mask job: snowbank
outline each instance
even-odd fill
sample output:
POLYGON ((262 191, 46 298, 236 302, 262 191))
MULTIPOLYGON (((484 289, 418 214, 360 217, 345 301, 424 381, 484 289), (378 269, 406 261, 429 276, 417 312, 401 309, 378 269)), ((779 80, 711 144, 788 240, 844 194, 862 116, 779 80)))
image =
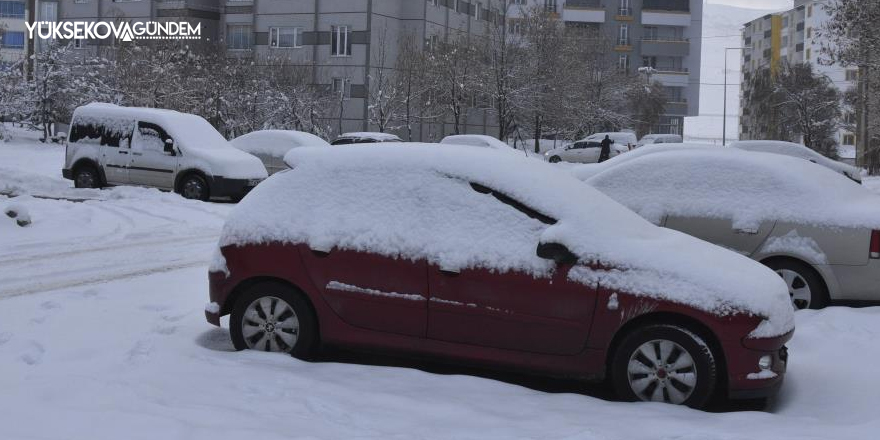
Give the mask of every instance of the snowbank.
POLYGON ((718 314, 745 312, 771 319, 766 332, 754 336, 780 335, 792 329, 792 311, 784 283, 772 272, 749 259, 685 235, 654 226, 602 194, 548 164, 487 149, 425 144, 369 145, 356 149, 297 148, 285 158, 294 171, 277 174, 257 187, 230 215, 220 240, 221 246, 271 242, 306 243, 317 249, 341 248, 368 251, 395 257, 426 260, 445 268, 483 267, 502 272, 516 270, 547 277, 555 266, 535 255, 538 242, 563 243, 584 261, 599 261, 620 270, 582 276, 572 271, 574 281, 601 282, 630 289, 631 293, 667 299, 718 314), (487 186, 552 219, 545 223, 472 188, 471 183, 487 186))
MULTIPOLYGON (((575 169, 574 173, 587 183, 649 219, 656 220, 664 215, 689 216, 733 219, 734 228, 756 229, 761 222, 767 220, 785 221, 815 226, 880 228, 880 198, 860 185, 831 170, 800 159, 777 154, 748 152, 732 149, 679 148, 662 153, 625 158, 616 164, 613 160, 596 167, 575 169)), ((646 147, 625 156, 653 147, 646 147)))
POLYGON ((291 130, 260 130, 237 137, 230 142, 235 148, 251 154, 262 154, 282 158, 290 149, 305 146, 329 146, 330 144, 319 137, 309 133, 291 130))

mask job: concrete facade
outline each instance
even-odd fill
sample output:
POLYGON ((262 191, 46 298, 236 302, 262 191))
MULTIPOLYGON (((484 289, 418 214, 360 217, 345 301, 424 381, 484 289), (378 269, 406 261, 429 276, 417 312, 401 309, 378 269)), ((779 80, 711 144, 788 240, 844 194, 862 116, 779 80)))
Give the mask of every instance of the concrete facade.
POLYGON ((699 94, 702 36, 702 0, 527 0, 535 4, 542 4, 557 11, 566 23, 595 27, 614 43, 613 51, 610 55, 622 70, 633 73, 640 67, 651 67, 655 70, 652 78, 658 81, 666 88, 668 101, 660 123, 651 132, 666 134, 683 134, 684 117, 699 115, 699 94))
POLYGON ((6 65, 19 62, 27 57, 27 31, 26 24, 31 14, 29 2, 22 0, 0 0, 0 65, 6 65))
MULTIPOLYGON (((769 14, 745 24, 742 33, 742 47, 747 48, 743 51, 741 75, 742 90, 747 91, 753 74, 761 68, 777 69, 781 63, 810 63, 817 74, 827 76, 833 85, 843 92, 857 85, 857 68, 845 68, 836 64, 819 63, 823 41, 818 32, 830 18, 822 6, 823 0, 796 0, 794 9, 773 14, 769 14)), ((745 99, 741 97, 740 112, 740 139, 759 139, 763 137, 765 122, 761 115, 755 114, 748 108, 745 99)), ((836 135, 836 141, 841 147, 841 154, 845 159, 855 155, 856 134, 841 128, 836 135)), ((854 118, 850 109, 845 109, 845 117, 854 118)))

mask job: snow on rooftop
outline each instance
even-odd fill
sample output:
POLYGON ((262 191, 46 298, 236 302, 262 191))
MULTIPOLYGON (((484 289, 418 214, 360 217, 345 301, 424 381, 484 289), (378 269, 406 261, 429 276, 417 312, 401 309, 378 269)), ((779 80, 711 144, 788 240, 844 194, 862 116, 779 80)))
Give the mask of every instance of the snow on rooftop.
POLYGON ((880 198, 860 185, 829 169, 798 158, 777 154, 750 152, 727 148, 681 148, 660 154, 645 154, 615 163, 613 159, 596 167, 576 169, 574 173, 588 183, 652 221, 658 222, 665 215, 731 218, 735 227, 754 228, 765 220, 783 221, 820 226, 880 228, 880 198))
POLYGON ((640 295, 666 299, 722 315, 741 311, 771 318, 756 337, 784 334, 792 328, 792 310, 784 283, 769 270, 747 258, 677 232, 656 227, 594 189, 550 165, 519 156, 463 146, 407 143, 371 145, 356 149, 297 148, 289 152, 285 160, 294 170, 280 173, 263 182, 234 209, 225 226, 220 241, 221 246, 273 242, 305 243, 317 249, 344 248, 409 259, 424 259, 443 268, 483 267, 502 272, 516 270, 547 277, 555 265, 536 256, 536 246, 543 241, 563 243, 584 261, 599 261, 620 270, 594 272, 584 267, 569 274, 574 281, 593 283, 597 281, 640 295), (471 182, 493 189, 556 221, 549 225, 472 188, 471 182))

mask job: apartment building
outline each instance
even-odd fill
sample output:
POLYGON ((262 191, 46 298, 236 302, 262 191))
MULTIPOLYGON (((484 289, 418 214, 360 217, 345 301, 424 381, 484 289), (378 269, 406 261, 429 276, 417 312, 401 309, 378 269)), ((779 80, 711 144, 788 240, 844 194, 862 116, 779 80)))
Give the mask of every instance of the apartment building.
MULTIPOLYGON (((764 16, 745 24, 742 33, 742 47, 743 47, 741 76, 742 90, 748 92, 753 74, 761 68, 777 69, 782 63, 810 63, 817 74, 827 76, 833 85, 843 92, 856 85, 858 78, 858 68, 845 68, 836 64, 828 65, 819 62, 823 40, 818 32, 830 18, 823 6, 824 0, 795 0, 795 7, 790 10, 764 16)), ((740 107, 740 139, 759 139, 765 137, 768 123, 764 117, 751 111, 743 95, 740 107)), ((837 134, 836 141, 841 147, 841 155, 855 157, 856 135, 848 130, 840 129, 837 134)), ((852 112, 847 111, 845 117, 854 118, 852 112)))
POLYGON ((609 55, 622 72, 634 73, 641 67, 652 67, 651 77, 664 86, 667 96, 666 110, 659 124, 652 129, 653 133, 670 134, 682 134, 685 116, 695 116, 699 114, 700 69, 702 38, 702 0, 519 0, 519 2, 536 2, 557 13, 566 24, 594 28, 613 42, 613 50, 609 55))
POLYGON ((0 0, 0 67, 21 61, 27 57, 27 45, 26 24, 30 14, 28 3, 24 0, 0 0))

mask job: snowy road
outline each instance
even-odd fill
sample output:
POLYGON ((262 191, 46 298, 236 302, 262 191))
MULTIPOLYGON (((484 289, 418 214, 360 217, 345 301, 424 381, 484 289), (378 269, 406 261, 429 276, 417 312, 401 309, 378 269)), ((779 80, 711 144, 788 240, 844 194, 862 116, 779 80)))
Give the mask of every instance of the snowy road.
MULTIPOLYGON (((76 195, 97 199, 80 203, 24 197, 0 198, 0 209, 16 203, 27 208, 34 223, 24 229, 0 216, 0 373, 0 440, 208 439, 213 440, 251 438, 382 439, 875 439, 880 431, 880 381, 873 379, 873 369, 880 361, 880 308, 835 308, 797 312, 797 331, 790 345, 789 373, 781 393, 768 412, 708 413, 666 405, 609 402, 572 390, 551 394, 496 380, 460 374, 434 374, 414 369, 328 362, 305 363, 283 355, 232 351, 227 333, 205 323, 203 311, 207 296, 207 264, 217 234, 230 205, 189 202, 174 195, 130 187, 91 192, 74 191, 58 175, 63 150, 57 146, 0 145, 0 188, 14 188, 22 193, 76 195)), ((880 191, 880 180, 867 183, 880 191)))

